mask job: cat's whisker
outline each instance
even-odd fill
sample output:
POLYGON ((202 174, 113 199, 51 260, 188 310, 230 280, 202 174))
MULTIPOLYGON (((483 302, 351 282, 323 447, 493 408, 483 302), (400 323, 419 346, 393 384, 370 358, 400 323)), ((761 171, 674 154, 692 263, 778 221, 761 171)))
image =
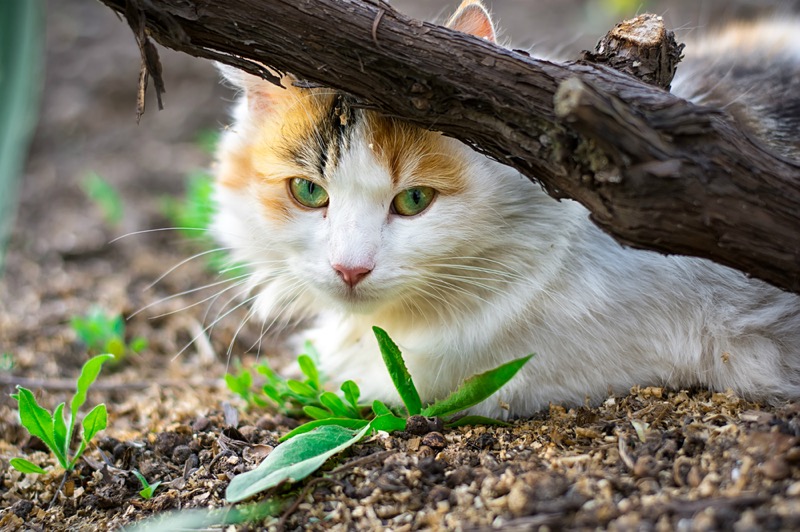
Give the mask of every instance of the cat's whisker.
POLYGON ((133 236, 141 235, 160 232, 173 231, 188 231, 209 232, 209 228, 185 227, 165 227, 161 228, 157 228, 135 231, 124 234, 112 239, 109 243, 111 244, 126 238, 133 236))
MULTIPOLYGON (((168 311, 148 317, 148 319, 153 320, 158 319, 184 311, 211 300, 213 306, 213 300, 215 300, 225 293, 230 290, 244 285, 248 283, 248 279, 242 279, 221 290, 216 292, 205 298, 180 308, 168 311)), ((144 308, 147 308, 157 304, 153 303, 144 308)), ((170 298, 166 298, 156 303, 163 301, 170 298)))
MULTIPOLYGON (((251 273, 248 273, 234 277, 228 278, 198 287, 190 289, 161 298, 150 303, 140 308, 128 316, 127 319, 130 319, 136 316, 142 312, 148 309, 179 297, 202 291, 239 280, 250 277, 251 273)), ((191 307, 185 307, 184 310, 191 307)), ((202 303, 204 300, 199 302, 202 303)))
MULTIPOLYGON (((209 325, 205 327, 196 335, 177 353, 172 357, 172 361, 175 360, 198 339, 203 335, 209 332, 220 321, 237 310, 253 301, 258 296, 256 295, 245 299, 241 302, 220 316, 219 316, 209 325)), ((238 295, 234 297, 238 297, 238 295)))
POLYGON ((173 272, 182 266, 198 258, 223 251, 226 251, 230 249, 229 247, 220 247, 200 252, 187 258, 182 260, 170 268, 147 286, 144 290, 149 290, 173 272))

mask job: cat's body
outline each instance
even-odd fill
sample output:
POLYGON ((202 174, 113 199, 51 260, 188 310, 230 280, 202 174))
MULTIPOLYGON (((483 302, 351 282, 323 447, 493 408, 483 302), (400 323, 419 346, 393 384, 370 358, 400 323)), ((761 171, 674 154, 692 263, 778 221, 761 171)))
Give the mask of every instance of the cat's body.
MULTIPOLYGON (((479 155, 458 141, 350 106, 349 98, 325 89, 280 89, 240 75, 236 81, 246 92, 232 129, 225 134, 219 154, 217 236, 234 250, 236 259, 252 264, 257 309, 267 325, 316 316, 317 328, 309 333, 321 353, 323 370, 337 380, 355 379, 365 397, 397 401, 371 329, 380 325, 398 343, 424 401, 442 397, 470 376, 531 352, 536 355, 507 386, 472 411, 486 415, 528 415, 552 403, 575 404, 602 399, 610 390, 623 393, 635 385, 700 386, 718 390, 733 389, 752 398, 800 397, 800 298, 708 261, 623 248, 589 222, 585 208, 573 202, 556 202, 515 171, 479 155)), ((493 39, 494 31, 480 6, 471 2, 450 25, 493 39)), ((777 52, 796 68, 791 83, 800 84, 800 38, 790 32, 777 52)), ((697 97, 703 83, 676 80, 675 93, 697 97)), ((782 153, 792 155, 796 140, 779 128, 782 153)), ((709 90, 703 89, 706 100, 717 105, 709 90)))

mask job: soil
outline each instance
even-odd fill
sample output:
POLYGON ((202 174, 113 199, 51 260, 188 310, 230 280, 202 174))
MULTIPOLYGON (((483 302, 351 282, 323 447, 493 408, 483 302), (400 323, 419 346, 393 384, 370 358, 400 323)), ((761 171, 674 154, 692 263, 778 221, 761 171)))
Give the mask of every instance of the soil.
MULTIPOLYGON (((198 134, 225 126, 232 92, 220 85, 212 64, 161 50, 167 89, 165 110, 157 113, 153 100, 139 127, 134 121, 139 55, 129 30, 106 7, 90 0, 49 0, 47 21, 46 76, 39 124, 25 174, 15 228, 0 289, 0 353, 6 353, 0 375, 0 530, 111 530, 169 510, 224 507, 224 491, 231 477, 256 465, 266 449, 300 421, 263 410, 248 409, 226 389, 222 377, 233 360, 249 366, 267 355, 278 367, 289 358, 279 336, 262 336, 258 327, 243 326, 248 312, 233 295, 212 298, 222 286, 196 255, 202 248, 173 231, 162 210, 163 198, 182 194, 186 175, 212 163, 197 141, 198 134), (107 403, 110 424, 67 480, 41 443, 21 429, 11 393, 17 383, 29 387, 48 408, 70 398, 75 377, 88 356, 68 322, 96 305, 125 315, 128 337, 145 336, 148 348, 103 371, 89 395, 88 404, 107 403), (126 206, 121 224, 111 226, 80 186, 92 171, 119 189, 126 206), (10 457, 23 456, 48 470, 46 476, 24 475, 8 467, 10 457), (141 498, 133 469, 162 484, 151 499, 141 498)), ((239 529, 535 529, 751 530, 800 528, 800 403, 753 404, 728 393, 638 387, 625 396, 610 396, 603 404, 566 410, 557 406, 507 428, 467 427, 419 436, 405 433, 380 434, 362 442, 301 484, 284 486, 271 493, 296 502, 286 513, 261 519, 239 529)), ((594 2, 556 1, 492 3, 500 23, 518 46, 572 51, 588 47, 615 21, 594 2)), ((651 2, 647 5, 685 35, 726 18, 770 11, 800 11, 800 2, 719 2, 651 2)), ((396 1, 392 5, 417 17, 432 18, 449 11, 457 2, 396 1)))

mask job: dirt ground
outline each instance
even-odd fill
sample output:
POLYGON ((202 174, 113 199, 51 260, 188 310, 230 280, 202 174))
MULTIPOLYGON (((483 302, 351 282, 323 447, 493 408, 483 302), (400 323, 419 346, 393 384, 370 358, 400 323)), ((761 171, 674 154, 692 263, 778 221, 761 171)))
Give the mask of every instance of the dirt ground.
MULTIPOLYGON (((216 288, 191 291, 218 281, 199 259, 186 261, 199 249, 170 229, 161 207, 164 197, 181 195, 187 174, 212 164, 196 138, 225 125, 231 96, 209 63, 163 50, 166 110, 157 113, 153 100, 139 127, 134 119, 138 53, 129 30, 107 8, 92 0, 52 0, 48 1, 46 76, 40 120, 23 183, 17 220, 0 289, 0 353, 5 353, 0 379, 0 530, 112 530, 166 510, 220 507, 231 476, 256 466, 255 444, 272 445, 299 421, 264 411, 245 411, 221 379, 234 358, 247 365, 264 356, 286 360, 279 337, 258 343, 258 328, 238 329, 248 309, 236 308, 209 330, 204 329, 239 301, 208 300, 216 288), (128 335, 148 338, 148 349, 103 372, 89 396, 89 404, 107 403, 110 424, 61 491, 62 474, 42 445, 20 428, 15 402, 8 397, 18 383, 32 389, 48 408, 70 398, 74 380, 87 355, 68 322, 96 305, 126 315, 128 335), (126 204, 122 223, 110 226, 80 186, 93 171, 118 188, 126 204), (23 475, 8 467, 9 458, 22 455, 50 471, 46 476, 23 475), (142 499, 132 468, 162 484, 153 499, 142 499)), ((602 405, 568 410, 555 406, 509 428, 472 427, 445 431, 442 441, 401 433, 377 436, 360 444, 328 468, 339 467, 323 479, 283 488, 279 494, 302 501, 290 512, 239 529, 477 529, 748 530, 800 529, 800 403, 768 405, 750 403, 730 394, 644 388, 623 397, 611 395, 602 405)), ((499 1, 491 2, 506 38, 519 47, 570 52, 588 47, 615 21, 596 1, 499 1)), ((800 12, 800 2, 707 1, 649 2, 684 38, 727 19, 769 12, 800 12)), ((458 1, 392 0, 394 7, 420 18, 442 18, 458 1)))

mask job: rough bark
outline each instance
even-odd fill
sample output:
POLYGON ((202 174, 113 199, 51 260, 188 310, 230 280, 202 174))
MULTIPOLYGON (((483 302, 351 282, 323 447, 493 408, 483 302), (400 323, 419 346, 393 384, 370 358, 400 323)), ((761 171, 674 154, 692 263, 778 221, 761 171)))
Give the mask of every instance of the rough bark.
MULTIPOLYGON (((149 35, 164 46, 236 66, 263 77, 276 79, 263 65, 348 92, 383 111, 456 137, 541 183, 552 197, 576 199, 588 208, 594 222, 624 244, 664 252, 704 257, 741 270, 794 293, 800 290, 800 164, 775 155, 715 109, 699 107, 637 79, 600 64, 583 61, 554 64, 431 24, 412 20, 378 0, 100 0, 126 16, 136 35, 149 35)), ((143 58, 153 76, 158 64, 144 51, 143 58)))

